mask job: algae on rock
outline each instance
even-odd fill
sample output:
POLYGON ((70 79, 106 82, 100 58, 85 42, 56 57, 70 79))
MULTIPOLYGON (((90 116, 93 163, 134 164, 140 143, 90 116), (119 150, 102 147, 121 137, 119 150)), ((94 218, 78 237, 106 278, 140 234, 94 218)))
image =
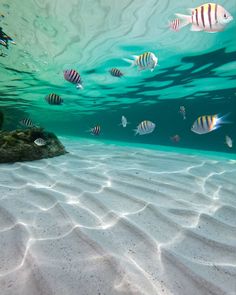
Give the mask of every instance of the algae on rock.
POLYGON ((0 163, 6 163, 22 161, 29 161, 58 156, 67 153, 64 147, 55 134, 47 132, 40 128, 33 128, 24 130, 4 131, 0 131, 0 163), (38 138, 43 138, 47 143, 43 146, 38 146, 33 142, 38 138))

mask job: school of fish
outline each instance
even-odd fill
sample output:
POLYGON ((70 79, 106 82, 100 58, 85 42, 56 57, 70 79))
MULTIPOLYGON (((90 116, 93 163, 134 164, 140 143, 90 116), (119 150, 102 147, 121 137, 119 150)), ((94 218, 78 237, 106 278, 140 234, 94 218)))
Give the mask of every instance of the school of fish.
MULTIPOLYGON (((190 13, 188 15, 176 13, 176 18, 170 21, 169 22, 169 28, 173 31, 177 32, 186 26, 191 25, 190 31, 204 31, 210 33, 216 33, 224 30, 225 28, 233 19, 232 15, 221 5, 214 3, 207 3, 194 8, 188 9, 190 13)), ((224 124, 229 123, 226 119, 228 115, 220 116, 218 113, 198 116, 193 123, 191 129, 192 132, 199 135, 207 134, 219 128, 224 124)), ((137 67, 139 71, 147 70, 154 71, 159 61, 157 56, 152 52, 148 51, 138 55, 132 55, 131 59, 123 58, 126 62, 130 63, 132 67, 137 67)), ((73 84, 75 84, 77 89, 83 89, 82 80, 78 71, 74 69, 66 69, 63 73, 65 80, 73 84)), ((149 120, 142 120, 137 126, 135 130, 134 128, 135 135, 146 135, 154 132, 157 124, 149 120)), ((45 96, 45 101, 50 105, 62 105, 64 102, 60 95, 54 93, 50 93, 45 96)), ((8 45, 8 41, 14 44, 16 43, 8 36, 1 31, 0 45, 7 47, 8 45)), ((19 121, 20 125, 29 128, 37 127, 30 118, 24 118, 19 121)), ((114 67, 109 70, 110 75, 117 78, 121 78, 125 74, 119 69, 114 67)), ((99 124, 89 129, 90 134, 98 137, 101 133, 101 127, 99 124)), ((225 143, 229 148, 233 148, 233 141, 229 135, 225 135, 225 143)), ((186 110, 184 105, 180 106, 178 111, 184 120, 186 120, 186 110)), ((38 138, 33 142, 38 146, 45 146, 46 142, 43 138, 38 138)), ((125 129, 129 123, 124 115, 122 115, 120 125, 125 129)), ((180 137, 177 133, 176 135, 169 137, 173 143, 177 143, 180 141, 180 137)))

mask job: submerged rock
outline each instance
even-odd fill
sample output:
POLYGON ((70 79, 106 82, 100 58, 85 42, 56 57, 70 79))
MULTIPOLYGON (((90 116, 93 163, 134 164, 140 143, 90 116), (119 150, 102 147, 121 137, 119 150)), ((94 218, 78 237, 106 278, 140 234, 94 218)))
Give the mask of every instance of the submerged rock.
POLYGON ((4 119, 4 115, 3 112, 0 111, 0 130, 2 127, 4 119))
POLYGON ((32 129, 8 131, 0 131, 0 163, 6 163, 22 161, 29 161, 53 157, 61 155, 68 153, 67 152, 64 147, 56 136, 52 133, 47 132, 40 128, 32 128, 32 129), (33 142, 38 138, 42 138, 46 144, 42 146, 39 146, 33 142))

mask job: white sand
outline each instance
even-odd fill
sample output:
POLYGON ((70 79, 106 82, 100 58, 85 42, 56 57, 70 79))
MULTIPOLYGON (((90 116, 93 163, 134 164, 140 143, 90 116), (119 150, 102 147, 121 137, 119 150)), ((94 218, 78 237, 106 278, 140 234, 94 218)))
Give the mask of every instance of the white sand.
POLYGON ((0 166, 0 295, 88 295, 136 294, 213 295, 236 294, 236 160, 208 159, 204 156, 185 155, 134 148, 130 148, 87 141, 64 141, 71 154, 51 159, 0 166))

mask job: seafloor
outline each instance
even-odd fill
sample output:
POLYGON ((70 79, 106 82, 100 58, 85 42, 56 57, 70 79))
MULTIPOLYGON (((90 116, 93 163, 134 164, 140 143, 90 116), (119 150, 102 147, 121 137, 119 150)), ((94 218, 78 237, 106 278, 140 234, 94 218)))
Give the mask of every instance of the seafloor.
POLYGON ((236 294, 236 160, 217 156, 197 155, 166 151, 116 145, 87 140, 72 140, 61 138, 70 153, 60 157, 39 161, 0 165, 0 275, 1 295, 91 295, 136 294, 157 295, 162 294, 185 295, 217 295, 236 294))

